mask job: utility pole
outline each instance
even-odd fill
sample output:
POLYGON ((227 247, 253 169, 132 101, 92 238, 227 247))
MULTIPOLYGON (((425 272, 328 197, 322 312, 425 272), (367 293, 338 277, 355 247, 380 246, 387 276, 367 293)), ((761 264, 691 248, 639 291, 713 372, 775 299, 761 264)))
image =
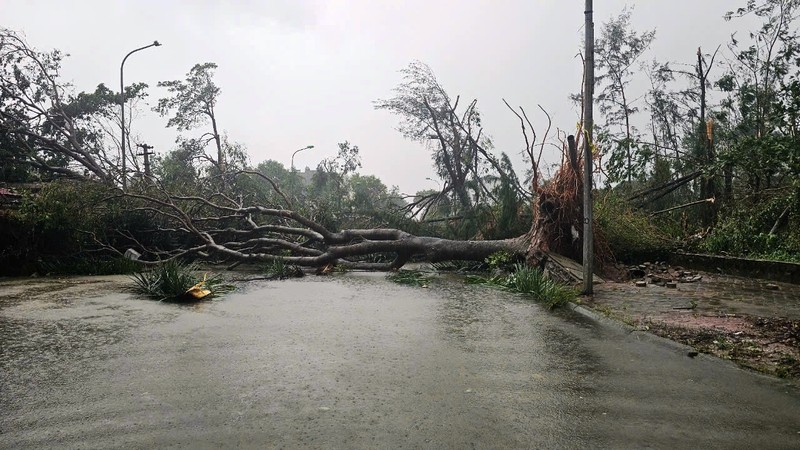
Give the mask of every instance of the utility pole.
POLYGON ((136 155, 143 156, 144 162, 144 168, 145 176, 149 178, 151 174, 150 173, 150 163, 149 156, 156 153, 149 151, 153 149, 153 146, 149 145, 145 143, 136 144, 143 152, 136 155))
POLYGON ((593 295, 593 264, 594 260, 593 243, 593 213, 592 184, 592 159, 593 97, 595 80, 594 79, 594 34, 593 11, 593 0, 585 0, 585 71, 584 76, 583 111, 584 121, 583 125, 584 139, 583 157, 584 155, 583 202, 584 219, 583 236, 583 278, 584 282, 583 293, 587 295, 593 295))

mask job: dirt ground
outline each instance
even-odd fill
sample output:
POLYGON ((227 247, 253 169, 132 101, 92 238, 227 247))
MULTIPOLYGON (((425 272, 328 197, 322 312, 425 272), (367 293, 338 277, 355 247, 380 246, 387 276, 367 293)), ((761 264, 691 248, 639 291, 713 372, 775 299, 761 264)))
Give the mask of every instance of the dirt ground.
POLYGON ((640 330, 644 330, 689 345, 698 351, 734 361, 741 366, 783 378, 800 379, 800 285, 698 272, 689 278, 694 282, 675 283, 675 288, 649 283, 645 286, 637 285, 635 280, 627 282, 607 282, 596 286, 593 298, 582 297, 581 304, 640 330))

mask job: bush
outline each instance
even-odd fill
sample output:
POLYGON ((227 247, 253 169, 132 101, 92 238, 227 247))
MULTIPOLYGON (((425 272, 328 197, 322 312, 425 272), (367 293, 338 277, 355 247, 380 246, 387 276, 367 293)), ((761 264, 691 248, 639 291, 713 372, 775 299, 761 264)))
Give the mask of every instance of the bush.
POLYGON ((210 297, 231 290, 232 286, 225 284, 219 276, 215 275, 210 276, 204 275, 201 279, 195 275, 200 269, 193 263, 185 264, 175 260, 170 260, 156 266, 151 270, 134 274, 132 278, 135 284, 134 291, 158 300, 167 300, 178 301, 195 300, 186 292, 195 285, 210 291, 210 297))
POLYGON ((131 274, 141 270, 141 264, 135 261, 122 257, 102 257, 86 255, 84 256, 62 257, 49 257, 38 260, 35 265, 35 272, 48 275, 98 275, 131 274))
POLYGON ((114 246, 121 246, 121 236, 126 233, 136 237, 140 242, 146 242, 140 231, 154 228, 144 213, 129 211, 123 200, 109 200, 113 193, 113 188, 96 182, 84 181, 60 180, 43 184, 39 192, 27 192, 19 209, 4 211, 0 215, 0 229, 5 230, 0 237, 0 275, 23 275, 33 273, 86 274, 130 273, 131 265, 114 256, 104 255, 99 251, 98 240, 114 246))
POLYGON ((646 213, 632 209, 629 204, 612 193, 596 200, 594 205, 595 223, 606 240, 614 257, 622 260, 659 259, 675 247, 675 243, 651 223, 646 213))
POLYGON ((263 270, 271 277, 279 279, 295 278, 305 276, 301 268, 295 265, 289 264, 282 260, 278 259, 264 265, 263 270))
POLYGON ((560 284, 547 277, 539 270, 521 263, 516 263, 510 275, 487 278, 472 276, 467 278, 467 282, 498 286, 505 289, 527 295, 537 301, 544 303, 547 308, 552 309, 563 306, 576 298, 577 293, 574 289, 560 284))
POLYGON ((794 195, 779 195, 756 202, 749 202, 729 211, 700 245, 697 250, 710 253, 789 261, 800 261, 800 208, 794 195), (787 206, 791 205, 788 222, 775 234, 769 233, 787 206))

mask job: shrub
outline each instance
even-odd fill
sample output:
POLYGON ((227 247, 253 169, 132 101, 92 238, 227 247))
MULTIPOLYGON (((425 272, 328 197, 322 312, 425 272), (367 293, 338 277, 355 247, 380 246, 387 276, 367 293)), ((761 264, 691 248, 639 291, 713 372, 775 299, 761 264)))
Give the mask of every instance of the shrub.
POLYGON ((135 261, 122 257, 107 257, 87 255, 79 255, 81 256, 63 257, 49 257, 38 260, 35 269, 38 273, 50 275, 98 275, 131 274, 141 270, 141 264, 135 261))
POLYGON ((517 256, 513 255, 507 251, 499 251, 492 254, 486 259, 486 263, 491 271, 502 271, 506 272, 511 271, 519 260, 517 256))
POLYGON ((170 260, 156 266, 151 270, 134 274, 132 278, 135 284, 134 291, 158 300, 186 301, 195 299, 187 294, 188 290, 196 285, 210 291, 210 297, 231 290, 232 286, 225 284, 219 276, 213 275, 209 277, 205 275, 201 278, 197 277, 198 267, 193 263, 185 264, 175 260, 170 260))
POLYGON ((604 236, 615 258, 623 260, 658 259, 675 247, 675 243, 651 223, 646 213, 632 209, 629 204, 612 193, 597 199, 594 206, 595 222, 599 232, 604 236))
POLYGON ((154 228, 144 212, 129 210, 123 199, 109 199, 114 195, 113 187, 90 181, 59 180, 43 184, 38 192, 27 192, 18 210, 3 211, 0 215, 0 229, 5 230, 0 239, 0 275, 21 275, 33 273, 86 274, 130 273, 131 265, 110 254, 101 254, 97 240, 122 249, 129 241, 122 236, 131 235, 141 242, 149 243, 141 231, 154 228))
POLYGON ((698 250, 710 253, 726 253, 731 255, 790 261, 800 261, 800 207, 794 195, 777 195, 758 202, 744 202, 737 208, 728 211, 726 215, 699 246, 698 250), (790 206, 788 221, 775 235, 768 233, 788 205, 790 206))
POLYGON ((436 271, 443 272, 469 273, 480 272, 486 272, 488 268, 487 264, 484 262, 468 260, 447 260, 433 263, 431 265, 436 271))
POLYGON ((295 265, 289 264, 282 260, 276 259, 264 265, 263 270, 271 277, 279 279, 283 279, 301 277, 304 275, 302 269, 295 265))
POLYGON ((467 282, 474 283, 492 285, 514 292, 522 293, 542 303, 549 309, 560 307, 575 299, 578 293, 572 288, 560 284, 547 277, 539 270, 521 263, 514 264, 513 273, 508 275, 486 278, 471 276, 467 278, 467 282))

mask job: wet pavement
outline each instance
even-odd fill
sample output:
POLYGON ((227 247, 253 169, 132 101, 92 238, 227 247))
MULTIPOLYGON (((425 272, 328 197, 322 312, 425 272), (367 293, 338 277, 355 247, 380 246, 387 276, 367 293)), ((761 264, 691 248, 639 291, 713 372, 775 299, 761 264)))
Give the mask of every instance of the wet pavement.
POLYGON ((738 448, 800 448, 800 390, 797 385, 751 373, 710 356, 688 357, 685 348, 567 311, 552 313, 517 296, 452 280, 436 280, 429 289, 393 285, 380 274, 350 274, 279 282, 252 282, 219 300, 186 306, 142 300, 126 293, 110 293, 125 283, 108 278, 53 284, 0 283, 0 448, 230 448, 738 448))
POLYGON ((782 317, 793 320, 800 320, 800 285, 756 279, 706 273, 698 273, 702 278, 700 282, 686 283, 679 283, 673 288, 649 284, 645 287, 638 287, 632 282, 618 283, 610 282, 597 285, 592 303, 599 305, 605 305, 625 313, 633 320, 644 318, 665 318, 689 311, 695 314, 732 316, 741 315, 772 317, 782 317))
POLYGON ((636 286, 633 282, 621 283, 604 283, 596 286, 594 297, 581 299, 582 304, 637 329, 648 331, 691 346, 699 351, 734 361, 741 366, 772 375, 800 381, 800 285, 700 272, 701 282, 679 283, 673 288, 649 284, 645 287, 636 286))

